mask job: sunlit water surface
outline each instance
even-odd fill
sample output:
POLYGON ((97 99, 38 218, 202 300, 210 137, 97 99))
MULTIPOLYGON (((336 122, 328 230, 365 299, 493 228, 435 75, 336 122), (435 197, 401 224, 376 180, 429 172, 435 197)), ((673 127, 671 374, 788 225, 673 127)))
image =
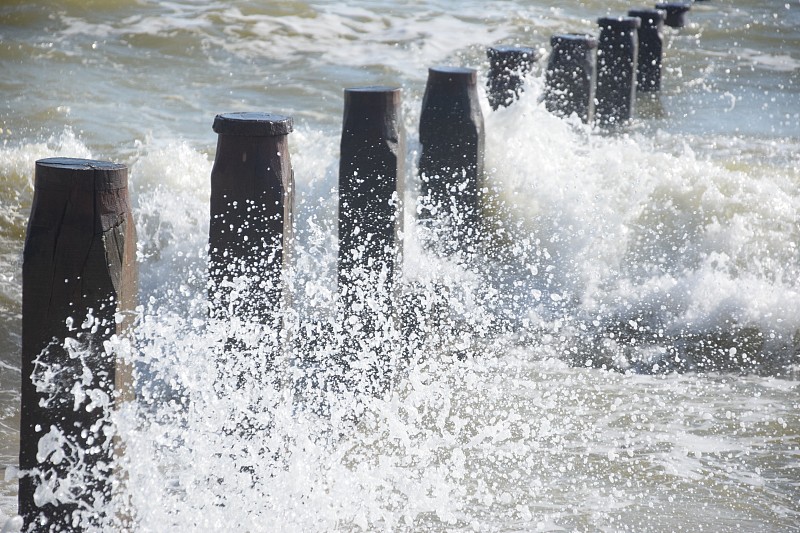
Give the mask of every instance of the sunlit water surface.
POLYGON ((553 6, 541 1, 449 2, 269 2, 105 2, 4 3, 0 11, 0 463, 6 466, 0 508, 6 517, 16 512, 21 307, 21 253, 32 194, 34 160, 55 155, 116 160, 127 164, 138 237, 141 307, 133 346, 120 340, 113 349, 139 367, 138 400, 115 413, 130 478, 126 491, 139 531, 199 530, 284 531, 367 530, 514 531, 793 531, 800 522, 800 274, 798 221, 800 173, 800 2, 718 0, 694 4, 686 29, 667 29, 662 92, 657 99, 639 98, 637 119, 623 132, 608 134, 550 115, 540 102, 549 36, 564 31, 595 32, 596 17, 628 11, 630 3, 589 1, 553 6), (404 283, 417 296, 418 325, 407 338, 389 324, 349 357, 358 362, 344 381, 334 360, 347 328, 335 311, 336 185, 343 87, 380 84, 402 86, 410 178, 418 157, 417 123, 428 66, 451 63, 486 71, 485 47, 497 43, 533 45, 545 53, 514 106, 491 113, 483 93, 490 242, 469 258, 440 258, 423 247, 424 233, 415 223, 416 179, 406 193, 404 283), (246 323, 219 324, 207 318, 206 292, 209 180, 216 139, 210 125, 216 113, 245 110, 283 113, 296 119, 290 143, 296 182, 297 242, 291 288, 295 305, 285 311, 283 330, 259 330, 246 323), (386 381, 379 394, 370 393, 376 361, 383 361, 386 381), (233 336, 241 350, 221 350, 233 336))

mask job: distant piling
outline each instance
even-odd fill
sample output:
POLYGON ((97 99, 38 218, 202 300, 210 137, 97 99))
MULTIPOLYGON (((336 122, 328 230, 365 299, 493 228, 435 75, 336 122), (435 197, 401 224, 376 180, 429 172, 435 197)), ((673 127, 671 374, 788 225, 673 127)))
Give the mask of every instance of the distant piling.
POLYGON ((663 45, 663 16, 661 11, 654 9, 636 9, 628 11, 628 16, 639 18, 641 23, 637 33, 638 41, 637 72, 637 90, 641 92, 660 92, 663 45))
POLYGON ((233 316, 268 324, 280 306, 284 293, 281 276, 288 257, 292 234, 294 182, 287 137, 293 128, 292 118, 268 113, 243 112, 216 115, 212 128, 218 135, 217 149, 211 176, 209 247, 209 288, 211 316, 223 319, 233 316))
POLYGON ((545 104, 549 112, 566 118, 575 112, 584 122, 592 122, 594 115, 595 79, 595 53, 597 46, 597 40, 589 35, 579 34, 559 34, 551 37, 550 43, 552 48, 546 72, 545 104))
POLYGON ((638 49, 637 29, 640 25, 640 19, 632 17, 603 17, 598 20, 600 31, 597 56, 596 119, 602 125, 619 125, 629 120, 632 116, 634 106, 638 49))
POLYGON ((490 64, 490 68, 487 83, 487 97, 493 110, 510 105, 514 101, 519 98, 524 82, 524 76, 530 72, 538 59, 538 55, 532 47, 504 46, 495 46, 487 49, 487 54, 490 64))
POLYGON ((666 25, 677 29, 685 26, 685 15, 691 8, 691 4, 677 2, 679 3, 659 3, 655 5, 655 8, 665 12, 664 23, 666 25))
POLYGON ((339 174, 339 204, 338 233, 339 237, 338 270, 339 291, 348 315, 360 318, 363 329, 369 332, 377 318, 369 312, 369 301, 392 307, 392 296, 401 270, 402 252, 403 203, 405 180, 405 144, 401 111, 401 89, 381 86, 345 88, 339 174))
POLYGON ((421 183, 421 196, 418 211, 420 222, 429 227, 438 228, 440 238, 435 238, 431 245, 445 253, 452 253, 456 247, 469 248, 478 236, 479 198, 484 168, 484 124, 477 91, 477 74, 474 69, 455 67, 434 67, 430 69, 422 106, 419 129, 421 152, 419 163, 419 172, 421 183))
POLYGON ((104 342, 129 328, 137 292, 136 239, 127 186, 127 168, 121 164, 83 159, 53 158, 36 161, 34 195, 23 254, 22 376, 20 423, 20 453, 19 512, 28 531, 80 531, 73 513, 102 508, 111 496, 113 461, 109 409, 130 394, 130 370, 112 354, 105 352, 104 342), (77 502, 37 505, 35 494, 39 487, 44 498, 50 490, 70 495, 77 502), (65 452, 65 458, 55 461, 51 453, 65 452), (49 445, 60 442, 58 451, 49 445))

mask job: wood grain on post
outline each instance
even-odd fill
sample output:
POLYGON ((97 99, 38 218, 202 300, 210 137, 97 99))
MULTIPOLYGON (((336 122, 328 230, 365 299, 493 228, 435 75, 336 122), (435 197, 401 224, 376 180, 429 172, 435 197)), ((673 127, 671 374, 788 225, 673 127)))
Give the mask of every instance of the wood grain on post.
POLYGON ((217 151, 211 174, 209 249, 210 304, 212 317, 224 319, 234 316, 267 324, 272 319, 285 296, 282 284, 282 273, 290 252, 294 182, 288 147, 288 136, 294 124, 290 117, 272 114, 243 112, 217 115, 212 126, 218 136, 217 151))
POLYGON ((402 255, 403 201, 405 176, 405 144, 401 114, 401 89, 381 86, 345 88, 339 174, 339 207, 338 228, 339 234, 338 271, 339 290, 343 297, 347 308, 351 309, 355 296, 352 289, 358 283, 374 284, 382 279, 386 285, 385 290, 392 291, 400 274, 402 255))
POLYGON ((445 253, 453 252, 453 245, 465 249, 478 237, 479 206, 479 194, 482 186, 484 165, 484 123, 477 92, 477 74, 474 69, 454 67, 434 67, 430 69, 422 106, 419 129, 421 152, 419 163, 419 172, 421 183, 421 196, 418 210, 420 222, 431 227, 438 227, 440 231, 436 246, 445 253))
POLYGON ((21 389, 20 458, 19 510, 29 531, 59 530, 76 531, 73 511, 100 506, 112 496, 113 451, 107 410, 130 393, 130 371, 104 349, 104 341, 123 333, 131 321, 137 295, 136 240, 127 187, 127 167, 118 164, 81 159, 55 158, 36 161, 35 189, 23 255, 22 385, 21 389), (41 457, 39 443, 60 438, 67 442, 64 459, 55 459, 47 452, 41 457), (73 503, 55 504, 42 501, 48 491, 67 491, 73 503), (64 339, 76 339, 67 347, 64 339), (77 459, 82 467, 70 464, 77 459))

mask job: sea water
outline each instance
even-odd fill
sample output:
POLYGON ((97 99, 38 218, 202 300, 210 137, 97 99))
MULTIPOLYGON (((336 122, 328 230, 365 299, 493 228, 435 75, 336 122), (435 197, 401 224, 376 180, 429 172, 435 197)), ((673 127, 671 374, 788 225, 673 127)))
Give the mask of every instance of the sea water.
MULTIPOLYGON (((21 253, 31 200, 34 160, 52 156, 104 158, 127 164, 137 233, 140 293, 134 341, 116 338, 108 348, 138 367, 137 401, 112 414, 126 451, 121 465, 129 478, 122 500, 138 531, 197 530, 287 531, 366 530, 513 531, 791 531, 800 523, 800 297, 797 224, 800 196, 800 2, 715 0, 695 3, 682 30, 666 28, 662 91, 656 98, 639 97, 636 119, 623 131, 605 132, 549 114, 540 101, 550 34, 597 31, 595 20, 640 6, 618 1, 548 4, 538 1, 177 2, 67 1, 36 4, 6 0, 0 8, 0 461, 5 467, 0 509, 6 517, 16 513, 19 392, 20 375, 21 253), (417 326, 408 337, 388 326, 350 355, 364 366, 342 379, 338 358, 345 327, 336 311, 336 190, 343 87, 382 84, 402 87, 409 177, 405 200, 404 285, 416 295, 417 326), (209 180, 215 145, 213 115, 233 111, 264 111, 294 116, 295 128, 289 139, 296 184, 296 246, 290 284, 293 305, 285 311, 283 328, 263 330, 243 322, 219 324, 208 319, 206 289, 209 180), (534 46, 543 54, 515 105, 492 113, 480 88, 486 131, 487 245, 470 256, 439 257, 424 246, 424 231, 416 223, 418 120, 428 66, 453 65, 488 71, 485 48, 495 43, 534 46), (379 361, 386 375, 379 392, 369 383, 379 361), (239 350, 220 351, 234 335, 239 350)), ((109 527, 119 518, 117 503, 103 510, 109 527)))

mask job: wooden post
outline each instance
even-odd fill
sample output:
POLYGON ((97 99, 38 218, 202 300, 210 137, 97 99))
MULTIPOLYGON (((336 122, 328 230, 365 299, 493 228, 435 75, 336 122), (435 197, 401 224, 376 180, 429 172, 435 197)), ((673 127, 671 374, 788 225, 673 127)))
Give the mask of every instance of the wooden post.
POLYGON ((234 316, 259 323, 269 323, 279 308, 284 294, 281 277, 284 266, 287 262, 292 234, 292 215, 294 184, 288 146, 288 136, 294 124, 290 117, 265 113, 244 112, 216 115, 212 128, 218 135, 217 151, 211 174, 210 224, 209 235, 210 316, 223 319, 234 316))
POLYGON ((622 17, 616 18, 604 17, 597 20, 601 28, 597 56, 596 117, 602 125, 619 125, 629 120, 632 116, 634 104, 638 49, 637 29, 640 25, 640 19, 631 17, 622 17))
POLYGON ((639 44, 637 63, 637 90, 641 92, 655 92, 660 91, 663 41, 662 37, 663 23, 662 11, 653 9, 637 9, 628 11, 628 16, 640 18, 641 22, 637 35, 639 44))
POLYGON ((419 129, 421 152, 419 163, 419 172, 421 183, 421 195, 418 210, 420 223, 436 230, 437 236, 431 244, 444 253, 453 253, 455 245, 465 249, 478 238, 479 196, 483 179, 484 155, 484 124, 477 93, 477 74, 474 69, 454 67, 435 67, 430 69, 422 106, 419 129))
POLYGON ((34 195, 23 254, 22 378, 20 424, 20 453, 19 512, 28 531, 80 531, 80 517, 72 514, 100 507, 110 498, 113 487, 113 450, 108 413, 130 382, 130 371, 104 350, 104 340, 123 333, 131 320, 136 298, 137 275, 135 262, 136 240, 127 187, 127 167, 119 164, 81 159, 55 158, 36 161, 34 195), (47 493, 60 492, 75 501, 67 503, 46 503, 47 493), (49 443, 60 440, 67 457, 61 458, 49 443))
POLYGON ((338 261, 338 284, 347 315, 360 317, 363 332, 368 333, 374 326, 377 317, 373 316, 363 299, 371 298, 385 306, 383 312, 391 312, 394 304, 392 295, 401 272, 405 154, 405 144, 401 114, 401 89, 381 86, 345 88, 339 174, 338 261))
POLYGON ((597 40, 590 36, 582 34, 560 34, 552 36, 550 41, 552 49, 546 72, 545 104, 549 112, 566 118, 575 112, 586 123, 593 121, 594 113, 595 51, 597 47, 597 40))
POLYGON ((687 3, 659 3, 654 6, 657 9, 665 12, 664 24, 674 28, 681 28, 685 26, 685 14, 691 9, 691 5, 687 3))
POLYGON ((495 46, 487 49, 487 55, 490 62, 490 67, 487 85, 489 102, 493 110, 497 110, 501 106, 507 106, 517 99, 523 89, 523 80, 525 75, 530 72, 538 58, 535 49, 528 47, 504 46, 495 46))

